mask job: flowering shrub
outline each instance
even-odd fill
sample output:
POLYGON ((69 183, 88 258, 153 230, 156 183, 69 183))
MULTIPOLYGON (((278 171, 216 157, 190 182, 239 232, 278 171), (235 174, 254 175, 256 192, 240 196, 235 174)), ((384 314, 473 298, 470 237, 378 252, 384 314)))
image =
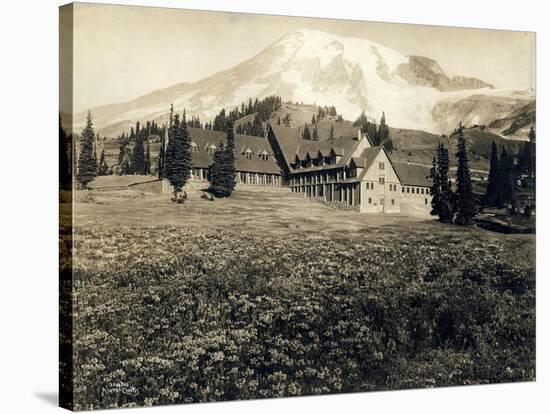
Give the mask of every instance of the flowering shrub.
POLYGON ((493 239, 491 234, 477 230, 449 229, 444 235, 429 228, 406 234, 396 226, 373 228, 357 234, 326 237, 321 234, 269 234, 229 230, 196 232, 169 225, 139 228, 94 226, 76 229, 74 273, 74 390, 77 409, 120 407, 422 387, 533 380, 535 375, 535 294, 534 243, 524 236, 493 239))

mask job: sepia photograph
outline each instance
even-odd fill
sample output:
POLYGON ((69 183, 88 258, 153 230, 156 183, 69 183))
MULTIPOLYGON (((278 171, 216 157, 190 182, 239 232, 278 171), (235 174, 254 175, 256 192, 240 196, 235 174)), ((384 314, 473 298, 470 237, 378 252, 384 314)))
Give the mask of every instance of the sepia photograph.
POLYGON ((76 2, 59 7, 59 267, 59 406, 75 411, 349 393, 536 381, 536 37, 535 32, 89 3, 76 2))

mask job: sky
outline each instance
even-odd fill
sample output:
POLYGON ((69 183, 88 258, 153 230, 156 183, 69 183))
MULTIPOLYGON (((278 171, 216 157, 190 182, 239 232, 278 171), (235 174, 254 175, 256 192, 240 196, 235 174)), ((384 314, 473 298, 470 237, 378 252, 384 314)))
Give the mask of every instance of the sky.
POLYGON ((372 22, 187 10, 164 8, 75 3, 73 39, 74 43, 74 111, 78 112, 100 105, 127 101, 157 89, 183 82, 193 82, 235 65, 253 56, 289 32, 302 29, 320 30, 343 36, 366 38, 394 49, 406 55, 418 55, 436 59, 448 76, 459 75, 476 77, 500 88, 522 90, 535 87, 535 34, 530 32, 523 32, 372 22))

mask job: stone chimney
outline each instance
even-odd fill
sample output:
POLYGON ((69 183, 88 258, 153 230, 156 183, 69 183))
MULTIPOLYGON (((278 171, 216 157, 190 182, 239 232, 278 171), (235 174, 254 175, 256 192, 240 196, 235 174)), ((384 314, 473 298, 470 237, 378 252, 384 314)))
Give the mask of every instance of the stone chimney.
POLYGON ((360 141, 362 137, 361 129, 358 129, 357 133, 357 137, 356 140, 360 141))

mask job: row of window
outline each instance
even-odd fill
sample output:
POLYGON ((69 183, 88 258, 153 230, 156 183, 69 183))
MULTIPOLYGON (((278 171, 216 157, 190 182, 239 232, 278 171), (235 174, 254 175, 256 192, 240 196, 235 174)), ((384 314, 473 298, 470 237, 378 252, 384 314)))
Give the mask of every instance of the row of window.
MULTIPOLYGON (((254 153, 249 147, 241 153, 245 158, 250 160, 254 158, 254 153)), ((270 158, 270 154, 264 149, 258 156, 261 160, 268 161, 270 158)), ((211 144, 207 146, 206 151, 209 155, 213 155, 217 148, 215 144, 211 144)), ((192 141, 191 144, 191 153, 199 153, 199 147, 196 143, 192 141)))
POLYGON ((412 187, 402 187, 402 193, 420 194, 429 194, 429 190, 428 188, 412 187))
MULTIPOLYGON (((374 183, 370 182, 366 182, 366 189, 369 190, 374 190, 374 183)), ((389 191, 397 191, 397 184, 394 184, 390 183, 389 186, 389 191)), ((379 177, 379 183, 380 185, 384 185, 385 183, 385 178, 383 177, 379 177)))
POLYGON ((302 160, 296 159, 294 163, 292 164, 293 168, 298 169, 302 167, 307 168, 313 166, 320 166, 327 165, 336 164, 338 158, 335 156, 328 157, 321 157, 313 159, 309 158, 302 160))

